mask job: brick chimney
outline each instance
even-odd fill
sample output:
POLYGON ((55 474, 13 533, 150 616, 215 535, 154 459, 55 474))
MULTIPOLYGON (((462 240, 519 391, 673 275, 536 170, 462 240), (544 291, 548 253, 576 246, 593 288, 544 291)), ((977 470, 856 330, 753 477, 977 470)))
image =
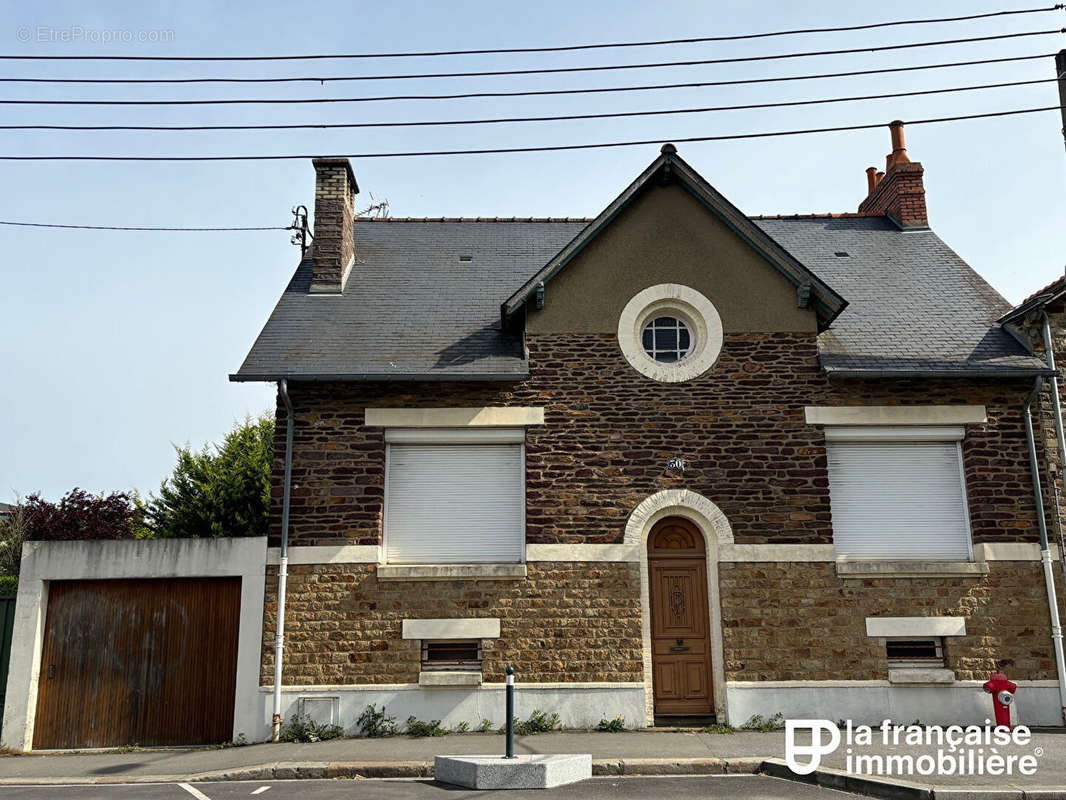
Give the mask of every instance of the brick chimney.
POLYGON ((312 267, 311 293, 340 293, 354 261, 354 196, 359 190, 349 160, 342 158, 314 158, 312 162, 316 172, 316 178, 313 231, 314 237, 311 253, 312 267))
POLYGON ((903 121, 893 121, 889 126, 891 133, 892 151, 886 158, 885 172, 878 172, 874 166, 866 169, 868 195, 858 208, 859 213, 886 214, 903 228, 928 227, 928 222, 923 181, 923 168, 920 163, 911 161, 907 154, 904 140, 903 121))

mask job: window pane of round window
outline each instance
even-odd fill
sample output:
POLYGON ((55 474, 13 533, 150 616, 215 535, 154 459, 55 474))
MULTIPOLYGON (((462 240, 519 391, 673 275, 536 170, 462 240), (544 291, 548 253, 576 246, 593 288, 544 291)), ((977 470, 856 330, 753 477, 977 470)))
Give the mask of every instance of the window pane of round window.
POLYGON ((665 363, 671 363, 679 361, 689 354, 691 347, 691 334, 687 325, 679 318, 668 316, 661 316, 653 319, 646 324, 642 332, 642 345, 648 356, 657 361, 665 363))

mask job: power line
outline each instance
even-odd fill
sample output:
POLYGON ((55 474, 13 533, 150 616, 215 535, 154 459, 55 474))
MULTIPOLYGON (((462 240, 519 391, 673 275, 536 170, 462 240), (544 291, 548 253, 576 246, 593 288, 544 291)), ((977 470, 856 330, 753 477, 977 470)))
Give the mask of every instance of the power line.
MULTIPOLYGON (((587 150, 660 144, 663 139, 651 139, 562 145, 528 146, 497 148, 388 152, 374 152, 328 155, 314 154, 191 156, 31 155, 0 155, 0 161, 80 161, 175 162, 255 161, 304 160, 321 157, 332 158, 365 159, 496 154, 587 150)), ((748 133, 672 138, 673 142, 688 143, 750 139, 883 128, 889 123, 880 122, 864 124, 748 133)), ((1051 106, 912 120, 905 124, 917 125, 1009 116, 1059 110, 1058 104, 1051 106)))
MULTIPOLYGON (((840 55, 930 47, 1066 33, 1066 28, 954 39, 866 47, 725 58, 630 64, 508 70, 353 76, 345 77, 349 81, 375 81, 447 78, 487 77, 644 69, 767 61, 830 55, 840 55)), ((4 104, 47 105, 191 105, 272 102, 265 100, 22 100, 5 99, 0 101, 4 104)))
POLYGON ((844 32, 899 26, 966 21, 1013 15, 1023 15, 1062 10, 1065 6, 1061 3, 1052 6, 991 12, 951 17, 911 19, 848 26, 796 29, 757 33, 658 40, 535 47, 468 49, 439 51, 376 53, 249 56, 156 56, 80 55, 0 55, 0 59, 13 60, 70 60, 230 62, 303 60, 400 58, 577 51, 597 49, 656 46, 744 40, 808 34, 844 32))
POLYGON ((277 231, 294 230, 292 226, 285 227, 277 226, 242 227, 166 227, 144 226, 105 226, 40 223, 17 221, 6 221, 0 220, 0 225, 9 226, 41 228, 52 228, 86 230, 125 231, 180 232, 227 232, 250 231, 277 231))
MULTIPOLYGON (((361 102, 452 99, 621 92, 684 88, 695 88, 809 80, 916 71, 1032 60, 1055 57, 1055 52, 1043 54, 929 64, 827 73, 667 84, 570 89, 533 90, 439 94, 398 95, 318 100, 262 101, 267 102, 361 102)), ((362 76, 345 76, 323 77, 303 76, 305 77, 253 78, 220 77, 167 79, 79 79, 57 78, 22 78, 0 77, 0 83, 79 83, 124 84, 246 83, 339 82, 362 80, 362 76)))
POLYGON ((320 129, 346 129, 481 125, 488 124, 568 121, 615 118, 627 118, 803 106, 964 92, 1057 82, 1057 78, 1037 79, 936 89, 791 101, 651 110, 579 114, 444 120, 338 123, 249 124, 197 125, 54 125, 48 124, 0 125, 0 130, 103 131, 214 131, 320 129))

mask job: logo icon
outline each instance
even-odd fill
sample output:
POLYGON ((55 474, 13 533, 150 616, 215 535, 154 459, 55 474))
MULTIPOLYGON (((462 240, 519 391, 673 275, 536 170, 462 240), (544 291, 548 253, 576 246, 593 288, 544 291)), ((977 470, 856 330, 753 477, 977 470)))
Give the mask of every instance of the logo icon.
POLYGON ((840 732, 836 725, 828 720, 810 719, 797 719, 795 720, 786 720, 785 733, 785 760, 790 770, 799 775, 806 775, 815 771, 820 765, 822 756, 834 752, 839 746, 841 737, 840 732), (810 732, 810 744, 796 744, 796 730, 810 732), (810 757, 809 763, 804 764, 797 763, 797 757, 810 757), (823 742, 822 731, 828 733, 828 742, 823 742))

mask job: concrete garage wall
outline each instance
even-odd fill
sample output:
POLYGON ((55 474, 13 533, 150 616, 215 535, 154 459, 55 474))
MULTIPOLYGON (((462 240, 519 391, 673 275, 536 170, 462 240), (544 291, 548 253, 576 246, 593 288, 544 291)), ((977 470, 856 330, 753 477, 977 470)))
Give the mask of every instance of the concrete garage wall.
POLYGON ((242 578, 233 736, 259 729, 264 722, 257 698, 266 557, 266 537, 261 538, 98 541, 28 542, 23 548, 2 733, 2 745, 17 750, 29 750, 32 746, 42 645, 47 609, 48 582, 55 580, 215 577, 237 576, 242 578))

